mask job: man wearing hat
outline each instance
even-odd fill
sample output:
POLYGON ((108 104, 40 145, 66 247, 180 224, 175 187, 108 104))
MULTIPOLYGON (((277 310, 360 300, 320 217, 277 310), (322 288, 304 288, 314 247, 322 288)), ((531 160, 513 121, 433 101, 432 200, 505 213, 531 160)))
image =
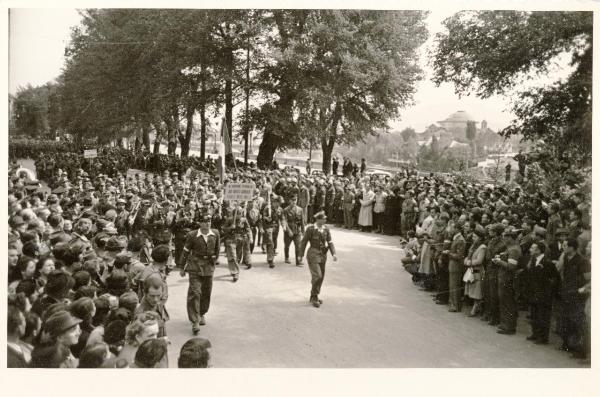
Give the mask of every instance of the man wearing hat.
POLYGON ((300 260, 301 255, 300 252, 300 245, 305 226, 302 208, 297 205, 297 196, 290 196, 290 204, 283 211, 284 246, 285 263, 291 263, 289 257, 289 249, 292 242, 294 242, 296 266, 301 266, 302 264, 300 260))
POLYGON ((196 334, 199 330, 199 326, 205 324, 205 320, 204 316, 209 309, 215 263, 218 257, 220 249, 220 237, 218 231, 211 229, 211 216, 205 213, 200 219, 200 229, 189 231, 180 262, 184 266, 180 273, 183 278, 187 272, 189 276, 189 284, 187 298, 187 309, 188 317, 192 325, 192 331, 196 334))
POLYGON ((327 250, 331 252, 334 262, 337 261, 336 251, 332 241, 330 231, 325 224, 326 220, 325 212, 321 211, 314 215, 315 220, 314 224, 308 226, 301 242, 300 257, 301 261, 307 245, 310 241, 310 247, 307 253, 307 260, 311 275, 311 283, 310 302, 313 306, 318 308, 323 302, 318 296, 320 292, 324 277, 327 258, 327 250))
POLYGON ((61 270, 56 270, 48 275, 48 279, 44 289, 44 295, 37 300, 36 300, 31 309, 31 311, 37 314, 41 317, 44 312, 53 304, 66 302, 65 301, 70 290, 74 284, 73 278, 61 270))
POLYGON ((116 211, 117 215, 114 223, 117 230, 118 234, 125 235, 129 235, 129 227, 128 220, 130 213, 126 209, 127 202, 124 198, 119 198, 116 202, 116 211))
POLYGON ((514 227, 510 226, 504 230, 503 239, 506 246, 506 250, 493 258, 492 262, 499 266, 498 273, 498 286, 500 314, 500 324, 497 333, 502 334, 511 335, 516 332, 516 325, 518 313, 515 298, 514 281, 514 277, 522 254, 521 249, 516 239, 518 232, 514 227))

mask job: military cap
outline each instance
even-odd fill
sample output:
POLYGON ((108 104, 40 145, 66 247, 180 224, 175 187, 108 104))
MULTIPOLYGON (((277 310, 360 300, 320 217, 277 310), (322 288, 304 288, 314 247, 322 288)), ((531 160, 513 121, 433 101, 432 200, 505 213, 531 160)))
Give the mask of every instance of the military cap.
POLYGON ((199 221, 202 222, 210 222, 212 218, 211 218, 210 214, 206 213, 205 213, 201 215, 199 221))
POLYGON ((117 235, 118 233, 118 232, 113 222, 109 222, 104 226, 103 231, 106 232, 108 234, 113 235, 117 235))
POLYGON ((14 227, 19 226, 25 224, 25 222, 23 218, 20 216, 16 215, 12 217, 11 216, 10 224, 14 227))
MULTIPOLYGON (((569 235, 569 233, 568 229, 564 228, 558 228, 556 232, 556 236, 564 236, 569 235)), ((536 227, 540 227, 538 226, 536 225, 536 227)), ((534 230, 535 232, 535 227, 534 230)), ((545 228, 544 231, 545 233, 545 228)), ((542 227, 541 229, 543 229, 542 227)))
POLYGON ((105 246, 105 250, 111 252, 117 252, 122 250, 126 248, 127 246, 127 238, 124 236, 114 236, 116 237, 112 237, 106 242, 105 246))
POLYGON ((55 338, 82 322, 83 321, 73 316, 67 311, 63 310, 57 312, 53 314, 45 321, 44 325, 44 329, 50 336, 55 338))
POLYGON ((96 226, 98 230, 100 230, 104 229, 109 222, 107 220, 103 219, 98 219, 96 222, 96 226))
POLYGON ((519 232, 521 230, 516 229, 514 226, 510 226, 509 224, 509 226, 505 228, 503 234, 505 235, 516 236, 519 232))
POLYGON ((317 212, 314 216, 315 220, 322 219, 327 219, 327 217, 324 211, 319 211, 321 212, 317 212))
POLYGON ((115 259, 115 263, 114 263, 116 267, 121 268, 125 265, 126 265, 130 264, 132 256, 129 252, 125 251, 120 253, 116 255, 115 259))
POLYGON ((157 262, 166 262, 168 259, 171 253, 169 246, 165 244, 154 247, 154 248, 151 255, 153 260, 157 262))
MULTIPOLYGON (((115 202, 118 204, 126 204, 126 200, 121 198, 120 198, 115 202)), ((131 196, 132 198, 133 194, 132 196, 129 192, 126 196, 131 196)))

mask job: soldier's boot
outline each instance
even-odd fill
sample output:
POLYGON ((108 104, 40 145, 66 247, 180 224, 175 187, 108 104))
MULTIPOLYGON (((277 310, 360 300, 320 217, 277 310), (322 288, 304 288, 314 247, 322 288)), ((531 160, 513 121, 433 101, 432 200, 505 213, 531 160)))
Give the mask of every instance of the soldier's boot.
POLYGON ((274 268, 275 266, 272 260, 268 261, 269 268, 274 268))
POLYGON ((192 331, 194 335, 196 335, 198 334, 200 330, 200 326, 198 322, 194 322, 192 326, 192 331))
POLYGON ((286 256, 285 261, 286 264, 291 264, 291 262, 288 256, 287 258, 286 256))
POLYGON ((303 266, 302 259, 301 261, 301 257, 296 257, 296 266, 303 266))
POLYGON ((199 325, 206 325, 206 321, 204 315, 202 315, 200 316, 199 325))
POLYGON ((317 296, 311 296, 310 301, 310 302, 313 306, 317 308, 320 307, 320 304, 318 299, 317 296))

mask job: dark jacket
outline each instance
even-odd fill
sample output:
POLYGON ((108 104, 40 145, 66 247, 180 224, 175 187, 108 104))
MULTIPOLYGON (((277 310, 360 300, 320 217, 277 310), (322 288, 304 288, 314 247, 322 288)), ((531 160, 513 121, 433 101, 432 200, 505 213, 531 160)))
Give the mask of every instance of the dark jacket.
POLYGON ((531 303, 538 304, 551 304, 558 290, 560 277, 555 265, 548 257, 544 256, 541 261, 539 266, 536 266, 536 258, 531 258, 530 268, 528 274, 531 303))

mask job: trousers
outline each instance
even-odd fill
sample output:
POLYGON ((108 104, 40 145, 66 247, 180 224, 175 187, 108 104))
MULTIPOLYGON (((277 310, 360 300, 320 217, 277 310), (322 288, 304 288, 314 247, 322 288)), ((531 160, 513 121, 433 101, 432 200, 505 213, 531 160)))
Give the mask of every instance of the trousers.
POLYGON ((495 266, 490 264, 486 269, 484 276, 484 308, 485 316, 495 323, 499 323, 500 319, 500 315, 498 291, 498 268, 495 266))
POLYGON ((350 229, 354 227, 354 222, 353 207, 346 207, 345 205, 344 210, 344 226, 350 229))
POLYGON ((204 315, 209 309, 212 289, 213 277, 211 276, 201 276, 196 273, 189 273, 189 284, 187 296, 187 312, 190 322, 195 323, 199 321, 200 317, 204 315))
POLYGON ((455 309, 460 312, 462 305, 462 299, 463 291, 462 280, 463 272, 453 272, 448 272, 449 290, 449 305, 451 309, 455 309))
POLYGON ((310 296, 311 298, 316 297, 319 295, 324 278, 325 273, 325 269, 327 258, 326 254, 315 248, 309 248, 307 255, 307 259, 308 265, 311 275, 311 289, 310 296))
POLYGON ((531 312, 532 322, 531 320, 532 335, 536 336, 539 340, 543 340, 547 341, 549 337, 550 327, 551 323, 552 307, 552 303, 545 302, 541 303, 533 303, 531 306, 531 312))
POLYGON ((286 259, 290 258, 289 257, 289 249, 292 242, 294 243, 295 255, 295 259, 297 265, 301 256, 300 249, 302 235, 301 233, 297 233, 291 236, 286 232, 284 234, 284 254, 286 259))
POLYGON ((500 315, 500 327, 508 331, 515 331, 518 315, 518 314, 514 288, 514 274, 511 272, 503 269, 499 269, 498 274, 498 292, 500 315))
POLYGON ((262 243, 263 241, 263 245, 266 249, 267 257, 267 261, 270 265, 273 262, 275 254, 274 253, 273 229, 274 228, 266 228, 268 229, 264 229, 262 243))
POLYGON ((237 262, 238 264, 251 265, 251 254, 250 239, 247 237, 237 237, 236 240, 236 248, 237 262))
POLYGON ((226 257, 227 255, 228 267, 231 275, 239 274, 239 264, 237 252, 237 240, 234 238, 229 238, 225 241, 226 257))

